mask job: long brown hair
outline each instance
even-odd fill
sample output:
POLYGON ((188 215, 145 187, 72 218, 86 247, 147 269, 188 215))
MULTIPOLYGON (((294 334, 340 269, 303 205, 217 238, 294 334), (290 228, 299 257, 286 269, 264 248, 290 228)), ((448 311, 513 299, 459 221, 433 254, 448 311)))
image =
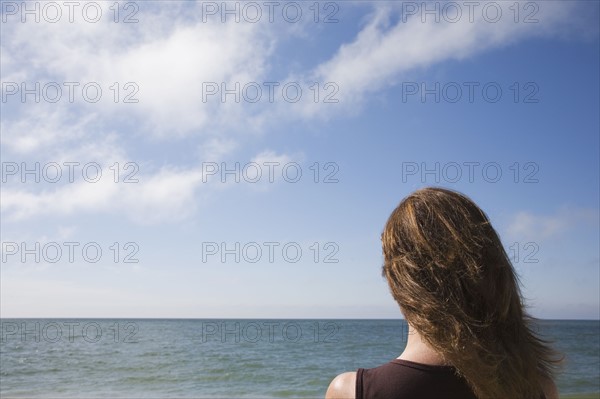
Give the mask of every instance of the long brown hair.
POLYGON ((498 235, 484 212, 469 198, 457 192, 440 188, 423 188, 406 197, 392 213, 387 222, 382 235, 384 260, 383 273, 389 284, 393 296, 398 303, 406 319, 429 345, 466 380, 479 398, 541 398, 543 382, 553 378, 560 360, 557 353, 533 331, 535 320, 526 313, 516 273, 498 235))

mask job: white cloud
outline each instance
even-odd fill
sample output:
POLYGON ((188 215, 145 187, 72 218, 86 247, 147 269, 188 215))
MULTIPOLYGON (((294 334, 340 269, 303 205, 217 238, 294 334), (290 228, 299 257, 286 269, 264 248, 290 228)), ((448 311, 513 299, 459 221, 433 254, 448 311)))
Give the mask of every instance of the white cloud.
POLYGON ((251 162, 254 162, 262 165, 267 162, 276 163, 280 165, 284 165, 291 162, 299 162, 302 160, 297 157, 293 159, 292 157, 286 154, 278 154, 272 150, 264 150, 252 158, 251 162))
POLYGON ((97 114, 91 113, 78 115, 63 107, 52 107, 52 104, 27 104, 28 113, 19 118, 11 119, 7 118, 1 122, 1 142, 4 149, 11 150, 18 154, 24 154, 40 152, 47 155, 51 151, 68 146, 89 135, 93 127, 93 123, 97 121, 97 114))
MULTIPOLYGON (((47 184, 41 189, 33 190, 18 183, 4 186, 0 193, 0 197, 2 217, 11 222, 31 219, 42 216, 73 216, 80 213, 121 214, 136 223, 146 225, 179 221, 194 214, 201 199, 220 189, 231 188, 236 185, 234 177, 228 176, 226 185, 221 182, 221 168, 233 169, 233 164, 214 162, 217 172, 203 176, 205 172, 201 166, 193 166, 184 168, 164 167, 154 172, 147 172, 130 169, 124 171, 121 162, 119 178, 116 183, 113 169, 108 169, 112 161, 102 164, 102 177, 95 183, 89 182, 79 176, 82 168, 75 168, 76 182, 57 185, 47 184), (125 176, 139 182, 125 183, 125 176)), ((303 155, 290 155, 269 150, 265 150, 256 155, 247 163, 240 163, 239 170, 240 176, 244 167, 252 162, 258 164, 261 176, 257 184, 250 184, 250 187, 263 190, 269 187, 271 177, 275 182, 282 181, 284 166, 293 162, 299 165, 303 162, 303 155)), ((213 142, 215 155, 229 150, 229 143, 213 142)), ((248 174, 253 173, 248 179, 254 179, 255 168, 250 168, 248 174)), ((289 172, 293 179, 298 168, 292 168, 289 172)), ((96 169, 91 171, 88 178, 94 178, 96 169)))
POLYGON ((220 112, 228 114, 231 107, 220 106, 219 96, 203 98, 204 84, 213 83, 220 86, 222 82, 228 82, 228 87, 233 87, 232 82, 244 82, 260 80, 265 68, 266 57, 268 53, 267 46, 259 37, 258 29, 250 25, 234 24, 217 26, 198 24, 193 26, 176 29, 169 37, 145 43, 115 59, 110 68, 100 71, 104 81, 135 81, 139 86, 139 103, 130 109, 132 113, 147 116, 143 127, 160 135, 179 135, 192 133, 209 127, 220 126, 216 122, 231 121, 229 114, 225 118, 220 112))
MULTIPOLYGON (((514 3, 501 3, 503 16, 496 24, 483 19, 484 2, 475 7, 473 23, 469 21, 467 8, 463 7, 463 15, 457 23, 439 22, 429 15, 424 24, 418 14, 393 23, 400 13, 402 4, 377 2, 366 24, 353 41, 343 44, 331 58, 306 73, 291 73, 285 81, 301 81, 306 92, 299 103, 253 107, 231 101, 221 105, 218 94, 203 102, 203 83, 225 83, 230 89, 235 83, 262 82, 273 79, 271 60, 277 45, 285 35, 308 35, 307 25, 256 23, 205 23, 201 21, 201 4, 170 3, 163 7, 161 3, 146 7, 137 24, 113 24, 110 18, 104 18, 101 23, 69 23, 64 19, 58 24, 43 23, 35 24, 8 23, 3 26, 2 52, 4 81, 49 80, 101 83, 104 98, 97 104, 69 104, 73 108, 88 114, 100 113, 103 119, 124 118, 136 126, 137 134, 152 134, 166 139, 196 134, 235 136, 238 131, 260 132, 270 123, 296 117, 311 119, 362 102, 366 95, 391 87, 409 71, 430 66, 448 60, 461 60, 483 51, 512 43, 523 38, 563 33, 571 29, 581 29, 574 2, 552 2, 534 3, 539 7, 534 16, 538 23, 525 23, 521 20, 528 14, 524 2, 518 7, 522 12, 519 23, 514 22, 514 3), (335 95, 339 105, 313 101, 307 86, 315 82, 336 84, 339 90, 335 95), (134 82, 139 90, 133 96, 140 102, 133 104, 114 103, 111 85, 118 82, 121 102, 125 94, 134 92, 135 87, 123 88, 127 82, 134 82)), ((23 150, 35 147, 36 142, 29 136, 14 144, 23 150)), ((321 87, 321 99, 332 92, 321 87)), ((104 14, 113 15, 106 2, 104 14)))
POLYGON ((140 179, 140 183, 130 184, 123 196, 117 202, 124 213, 140 224, 151 224, 168 221, 179 221, 194 213, 197 207, 197 192, 202 184, 201 171, 193 169, 180 170, 164 169, 145 180, 140 179))
POLYGON ((217 162, 223 159, 227 155, 231 154, 237 147, 236 141, 230 138, 211 138, 202 145, 200 149, 200 156, 203 161, 213 162, 217 162))
POLYGON ((525 211, 517 212, 511 219, 509 224, 506 229, 506 233, 511 240, 540 240, 559 237, 575 227, 583 225, 592 225, 597 222, 599 217, 598 210, 586 209, 571 209, 565 208, 551 215, 538 215, 525 211))
POLYGON ((301 164, 304 157, 300 154, 289 155, 284 153, 278 154, 274 151, 270 150, 264 150, 250 160, 259 165, 262 174, 260 180, 255 184, 251 184, 251 187, 260 191, 265 191, 272 187, 272 184, 284 181, 286 179, 293 181, 298 177, 297 173, 302 173, 302 168, 301 164))
MULTIPOLYGON (((227 82, 229 87, 235 82, 261 81, 268 66, 268 57, 272 50, 275 37, 261 24, 241 23, 225 24, 186 20, 186 10, 176 14, 169 3, 139 15, 140 22, 136 24, 114 24, 109 17, 96 24, 82 22, 70 23, 64 19, 57 23, 3 23, 2 54, 11 54, 2 62, 3 81, 20 83, 24 80, 31 88, 36 80, 43 84, 56 81, 63 89, 63 95, 59 103, 51 105, 52 112, 66 113, 62 106, 81 114, 100 113, 103 119, 126 118, 133 120, 140 131, 168 138, 200 133, 213 134, 224 126, 246 126, 242 118, 248 115, 239 104, 222 104, 218 101, 202 101, 203 82, 227 82), (102 99, 97 103, 90 103, 82 98, 81 92, 83 85, 90 82, 98 83, 102 91, 102 99), (63 82, 76 82, 80 85, 74 88, 75 100, 71 103, 66 100, 68 89, 63 82), (128 93, 138 103, 122 103, 128 93), (119 101, 115 104, 115 87, 119 87, 119 101), (129 81, 137 85, 124 87, 129 81)), ((48 113, 38 116, 32 112, 26 116, 34 121, 47 119, 48 113)), ((20 139, 20 149, 31 149, 34 143, 20 139)), ((113 15, 106 2, 104 12, 113 15)), ((29 100, 21 109, 31 109, 29 100)), ((51 140, 52 133, 44 135, 46 141, 51 140)), ((58 130, 52 124, 47 130, 58 130)), ((10 97, 12 102, 19 95, 10 97)))
POLYGON ((97 183, 91 183, 81 180, 75 183, 62 185, 50 190, 43 190, 36 192, 8 187, 4 187, 0 194, 2 205, 2 215, 10 221, 29 219, 43 215, 62 216, 71 216, 78 213, 123 214, 130 219, 141 224, 152 224, 161 222, 178 221, 193 213, 196 208, 196 192, 201 183, 201 174, 198 169, 178 170, 164 168, 155 174, 137 175, 138 183, 113 182, 113 176, 102 177, 97 183))
MULTIPOLYGON (((117 161, 126 163, 133 149, 127 139, 137 138, 156 146, 147 136, 166 141, 188 135, 203 135, 203 145, 198 151, 204 160, 216 162, 235 152, 243 141, 268 126, 295 117, 310 118, 327 114, 334 104, 315 103, 309 90, 298 105, 253 107, 229 101, 224 105, 217 101, 202 102, 202 82, 226 82, 229 88, 236 82, 262 82, 271 70, 270 62, 278 41, 286 33, 307 34, 306 26, 279 31, 269 24, 207 23, 191 18, 198 4, 164 3, 158 2, 140 15, 138 24, 113 24, 109 18, 97 24, 75 23, 4 24, 1 44, 3 81, 100 82, 103 89, 102 101, 94 105, 78 99, 73 103, 43 104, 23 104, 2 121, 2 153, 56 161, 102 162, 104 168, 117 161), (132 104, 114 103, 110 86, 118 81, 123 97, 125 82, 135 82, 140 89, 135 96, 140 102, 132 104)), ((389 87, 407 71, 452 59, 463 59, 483 50, 506 44, 524 37, 546 34, 560 29, 569 19, 571 7, 560 2, 540 3, 539 24, 513 24, 508 16, 496 25, 482 21, 480 13, 475 23, 422 23, 417 17, 391 24, 398 11, 392 3, 382 7, 378 2, 369 21, 352 42, 344 45, 327 61, 305 74, 290 74, 288 81, 319 82, 323 91, 325 82, 337 82, 341 106, 360 102, 371 92, 389 87)), ((5 186, 2 191, 2 215, 12 220, 22 220, 46 214, 75 215, 80 212, 123 213, 136 222, 151 223, 180 219, 194 212, 198 204, 195 198, 201 185, 206 192, 209 186, 202 184, 202 172, 197 165, 175 166, 169 163, 158 170, 143 171, 137 184, 114 184, 109 179, 93 184, 83 182, 34 191, 5 186)), ((254 163, 300 161, 297 157, 266 150, 253 158, 254 163)), ((536 224, 523 216, 513 230, 524 231, 536 224)), ((549 221, 542 223, 548 232, 561 227, 549 221)), ((110 3, 102 3, 108 16, 110 3)))
MULTIPOLYGON (((431 66, 449 60, 461 60, 483 51, 506 45, 524 38, 561 33, 577 27, 577 22, 574 16, 575 5, 571 2, 539 2, 535 3, 539 8, 535 15, 539 23, 515 23, 513 13, 508 7, 514 7, 513 3, 494 2, 501 6, 503 15, 496 23, 487 22, 482 11, 486 3, 481 2, 473 14, 473 22, 469 22, 468 9, 464 7, 463 16, 455 23, 445 22, 443 18, 438 23, 431 14, 423 23, 420 11, 414 16, 409 16, 403 21, 402 16, 394 26, 391 21, 393 17, 398 17, 402 3, 393 3, 376 8, 365 27, 358 33, 354 41, 341 45, 336 54, 328 60, 315 68, 311 79, 322 82, 335 82, 339 87, 340 104, 347 106, 360 104, 366 95, 389 88, 395 84, 410 71, 431 66)), ((330 109, 318 103, 306 101, 298 111, 306 117, 311 117, 330 109)), ((419 8, 423 9, 425 3, 419 3, 419 8)), ((494 15, 491 10, 489 15, 494 15)))
POLYGON ((198 10, 199 4, 160 3, 144 6, 137 24, 112 24, 111 3, 101 3, 106 18, 96 25, 79 20, 72 24, 64 17, 58 24, 9 22, 3 25, 1 48, 3 81, 25 82, 32 88, 35 82, 58 82, 63 88, 63 96, 58 103, 34 103, 32 95, 24 105, 20 103, 19 95, 11 97, 7 107, 12 107, 2 120, 2 159, 38 162, 59 162, 100 162, 105 175, 102 180, 93 184, 81 181, 71 184, 37 186, 19 185, 4 185, 2 192, 2 215, 9 221, 19 221, 44 215, 73 216, 80 213, 123 214, 135 222, 146 224, 180 220, 196 211, 198 190, 202 182, 200 169, 193 165, 179 165, 181 159, 173 159, 157 170, 153 162, 138 158, 142 171, 136 184, 113 183, 108 168, 113 162, 131 162, 132 139, 136 138, 156 147, 158 142, 149 139, 172 140, 187 135, 205 135, 199 154, 213 161, 230 154, 238 147, 238 136, 261 129, 264 118, 250 113, 239 103, 202 102, 202 82, 227 82, 229 88, 233 82, 260 81, 268 67, 268 56, 272 52, 276 36, 263 25, 247 23, 203 23, 200 19, 188 17, 198 10), (121 102, 129 91, 124 88, 125 82, 134 82, 140 90, 135 95, 137 103, 114 103, 112 83, 119 82, 121 102), (85 82, 97 82, 102 89, 102 98, 97 104, 83 101, 80 89, 85 82), (78 82, 73 103, 66 99, 68 90, 62 82, 78 82))

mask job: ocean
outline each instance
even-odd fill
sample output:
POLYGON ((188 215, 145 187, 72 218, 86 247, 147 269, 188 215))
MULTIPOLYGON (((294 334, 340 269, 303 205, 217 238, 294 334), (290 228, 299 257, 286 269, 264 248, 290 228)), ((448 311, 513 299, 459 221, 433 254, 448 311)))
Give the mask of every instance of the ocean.
MULTIPOLYGON (((377 366, 399 356, 406 342, 407 326, 404 320, 336 320, 197 319, 2 319, 0 350, 0 398, 99 398, 323 398, 330 380, 341 372, 377 366)), ((566 355, 565 367, 557 382, 560 394, 600 398, 600 321, 544 320, 539 323, 539 333, 554 342, 554 347, 566 355)))

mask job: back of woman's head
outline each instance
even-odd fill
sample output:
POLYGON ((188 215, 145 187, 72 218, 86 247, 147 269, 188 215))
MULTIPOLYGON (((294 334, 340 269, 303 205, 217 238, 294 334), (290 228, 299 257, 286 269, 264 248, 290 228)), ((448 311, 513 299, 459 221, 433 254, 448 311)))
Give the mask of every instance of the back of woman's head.
POLYGON ((418 331, 422 338, 462 375, 479 398, 541 398, 542 381, 551 378, 558 361, 552 349, 531 330, 531 318, 525 313, 517 276, 498 236, 484 212, 472 201, 461 193, 439 188, 426 188, 417 191, 405 198, 389 217, 382 235, 384 261, 383 274, 387 279, 393 296, 398 303, 407 321, 418 331))

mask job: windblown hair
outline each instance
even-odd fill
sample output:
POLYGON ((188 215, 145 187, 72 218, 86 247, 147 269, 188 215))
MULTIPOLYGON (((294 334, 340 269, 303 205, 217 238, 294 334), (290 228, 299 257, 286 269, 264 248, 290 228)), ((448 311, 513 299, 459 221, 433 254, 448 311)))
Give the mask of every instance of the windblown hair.
POLYGON ((543 391, 543 382, 552 379, 561 360, 549 344, 533 331, 535 320, 526 313, 516 273, 498 236, 485 213, 468 197, 450 190, 438 188, 426 188, 417 191, 405 198, 392 213, 387 222, 382 235, 384 260, 383 273, 389 284, 393 297, 398 303, 406 319, 428 344, 467 381, 478 398, 509 398, 540 399, 543 391))

